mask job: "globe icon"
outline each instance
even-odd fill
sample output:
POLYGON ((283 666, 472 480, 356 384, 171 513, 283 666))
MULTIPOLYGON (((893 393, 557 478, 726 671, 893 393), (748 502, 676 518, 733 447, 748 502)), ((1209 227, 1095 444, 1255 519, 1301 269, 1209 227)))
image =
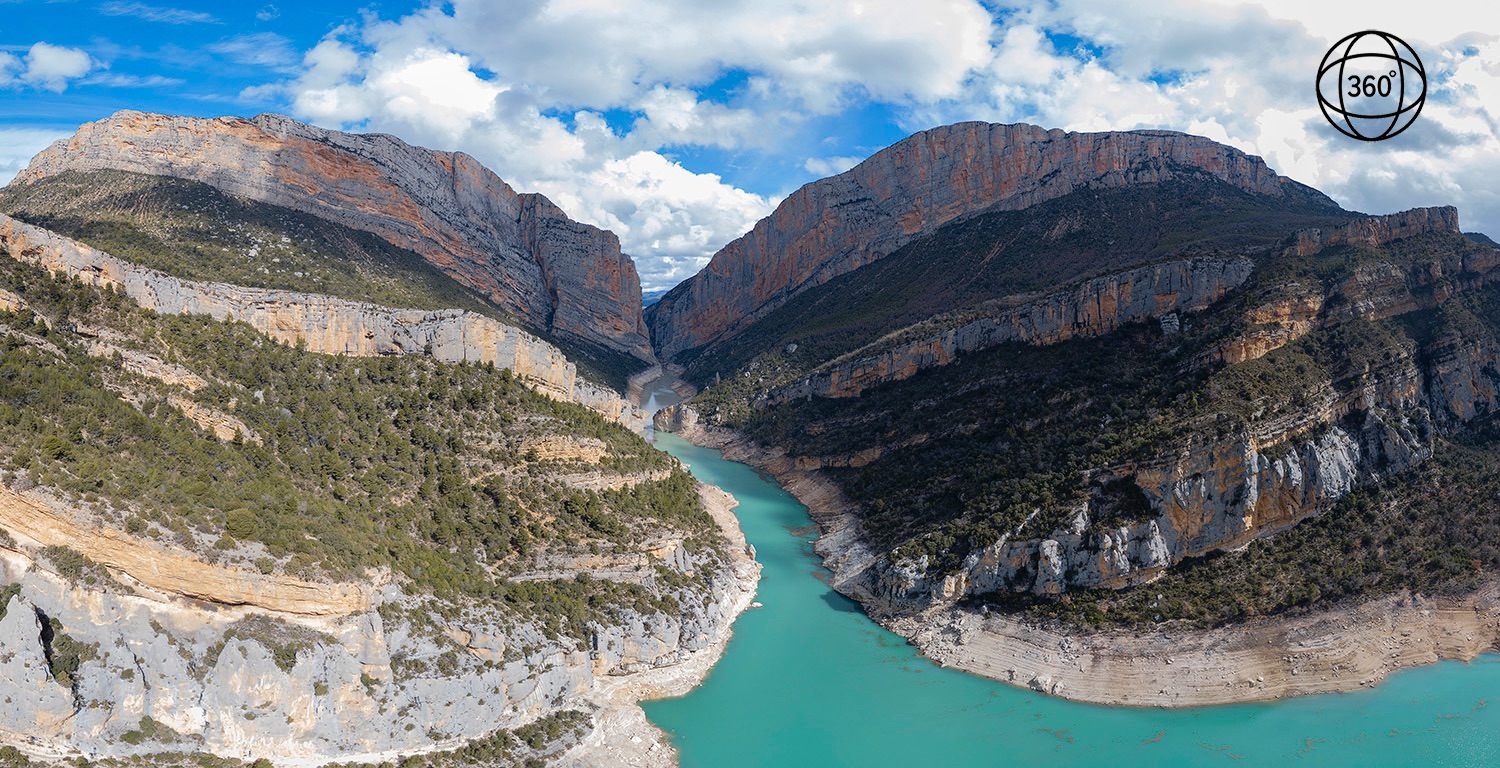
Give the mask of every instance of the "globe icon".
POLYGON ((1424 105, 1427 92, 1425 71, 1417 54, 1407 43, 1394 35, 1376 30, 1368 30, 1346 36, 1333 45, 1320 64, 1316 83, 1319 105, 1330 124, 1346 136, 1365 141, 1380 141, 1400 134, 1414 122, 1424 105))

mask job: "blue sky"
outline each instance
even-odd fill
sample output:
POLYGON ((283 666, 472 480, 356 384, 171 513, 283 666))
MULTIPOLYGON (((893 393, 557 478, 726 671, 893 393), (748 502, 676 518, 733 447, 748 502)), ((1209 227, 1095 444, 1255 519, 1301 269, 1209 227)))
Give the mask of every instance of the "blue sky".
POLYGON ((1458 204, 1466 227, 1500 234, 1500 65, 1500 12, 1474 4, 1373 2, 1313 4, 1300 0, 1053 0, 1036 4, 996 0, 453 0, 445 3, 273 2, 223 3, 113 0, 0 0, 0 183, 11 177, 39 149, 85 122, 126 108, 202 116, 278 112, 332 128, 387 131, 422 146, 470 151, 520 190, 545 192, 576 218, 610 228, 636 259, 647 288, 666 287, 687 276, 800 184, 838 172, 913 131, 960 120, 1021 121, 1074 130, 1173 129, 1199 133, 1262 156, 1279 172, 1323 189, 1347 207, 1379 213, 1417 205, 1458 204), (1405 37, 1423 57, 1432 82, 1423 116, 1403 136, 1373 146, 1347 139, 1326 124, 1312 95, 1313 72, 1329 45, 1350 32, 1374 26, 1405 37))

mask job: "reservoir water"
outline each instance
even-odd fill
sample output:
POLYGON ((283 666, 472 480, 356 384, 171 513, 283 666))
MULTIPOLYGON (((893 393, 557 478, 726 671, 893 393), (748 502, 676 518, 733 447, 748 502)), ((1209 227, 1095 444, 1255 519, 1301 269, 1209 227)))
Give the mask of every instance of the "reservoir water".
POLYGON ((724 460, 719 453, 663 433, 656 445, 684 461, 696 476, 735 495, 739 520, 764 569, 757 598, 765 607, 749 610, 735 623, 733 640, 703 685, 684 697, 644 703, 647 718, 670 734, 686 768, 833 766, 1188 765, 1427 765, 1500 766, 1500 658, 1488 655, 1468 664, 1449 662, 1396 674, 1374 689, 1276 702, 1176 710, 1116 708, 1074 703, 933 665, 899 637, 882 629, 820 579, 825 574, 811 548, 815 533, 805 508, 772 480, 748 465, 724 460))

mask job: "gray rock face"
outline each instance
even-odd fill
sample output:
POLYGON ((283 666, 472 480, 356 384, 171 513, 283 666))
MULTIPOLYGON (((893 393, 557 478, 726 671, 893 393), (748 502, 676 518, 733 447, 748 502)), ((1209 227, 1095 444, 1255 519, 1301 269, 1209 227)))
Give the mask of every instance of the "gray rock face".
POLYGON ((681 663, 692 653, 722 639, 752 586, 729 568, 704 569, 706 557, 695 556, 696 575, 706 579, 706 589, 662 589, 679 599, 680 613, 641 615, 627 609, 608 625, 594 624, 592 643, 548 636, 531 624, 495 613, 470 610, 461 618, 445 618, 404 599, 399 586, 385 589, 385 607, 402 606, 388 622, 378 610, 335 619, 285 615, 130 592, 116 585, 82 587, 39 569, 22 548, 0 548, 0 580, 20 583, 0 626, 0 730, 29 737, 28 750, 99 758, 168 751, 313 763, 344 760, 381 762, 415 751, 448 748, 562 709, 588 707, 578 701, 602 675, 619 675, 681 663), (71 690, 50 677, 37 610, 58 622, 59 632, 92 649, 71 690), (160 724, 155 733, 141 733, 143 717, 160 724))
POLYGON ((1036 531, 1029 520, 996 542, 969 555, 959 572, 942 576, 926 573, 926 563, 888 562, 870 570, 865 589, 898 612, 994 591, 1023 591, 1055 595, 1075 588, 1124 586, 1145 582, 1184 558, 1237 546, 1259 536, 1286 528, 1322 510, 1354 490, 1405 470, 1431 456, 1431 430, 1418 403, 1408 402, 1354 413, 1364 422, 1356 433, 1334 424, 1315 436, 1261 448, 1249 433, 1183 451, 1180 457, 1145 466, 1118 468, 1095 477, 1097 484, 1121 479, 1139 489, 1151 505, 1150 518, 1118 521, 1101 508, 1097 497, 1073 513, 1070 525, 1051 531, 1036 531))
POLYGON ((99 122, 84 124, 72 138, 57 142, 37 156, 14 182, 23 184, 67 171, 118 170, 183 178, 208 184, 228 193, 295 209, 376 234, 417 253, 459 281, 480 291, 531 327, 633 355, 647 363, 654 361, 641 312, 641 292, 633 261, 621 252, 614 234, 572 220, 542 195, 518 193, 469 155, 416 148, 390 136, 350 134, 317 128, 277 115, 262 115, 250 120, 235 118, 197 119, 124 111, 99 122))
POLYGON ((0 703, 0 727, 18 733, 51 735, 59 733, 74 713, 72 695, 60 685, 53 683, 42 640, 42 625, 31 602, 18 595, 11 599, 0 622, 0 703))
POLYGON ((1162 181, 1186 173, 1207 174, 1249 192, 1280 197, 1294 187, 1308 195, 1318 194, 1275 174, 1260 159, 1200 137, 1161 131, 1073 133, 1030 126, 966 122, 921 132, 879 152, 848 172, 802 186, 745 235, 723 248, 702 271, 667 294, 646 313, 662 358, 729 338, 801 291, 868 264, 955 219, 985 210, 1018 210, 1083 189, 1109 188, 1162 181))
POLYGON ((97 286, 114 286, 146 308, 166 314, 196 314, 244 322, 275 339, 289 344, 304 343, 309 351, 360 356, 425 353, 445 362, 488 362, 507 369, 548 395, 581 404, 635 429, 644 424, 644 413, 612 391, 579 378, 574 364, 557 348, 522 330, 476 314, 459 310, 401 310, 326 296, 185 280, 136 265, 43 229, 0 215, 0 252, 97 286))

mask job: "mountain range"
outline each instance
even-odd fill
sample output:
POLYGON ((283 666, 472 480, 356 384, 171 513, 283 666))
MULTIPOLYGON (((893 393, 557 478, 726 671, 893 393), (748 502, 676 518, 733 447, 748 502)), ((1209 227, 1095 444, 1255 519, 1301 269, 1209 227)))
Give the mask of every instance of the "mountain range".
POLYGON ((641 439, 640 384, 665 374, 688 399, 656 414, 654 424, 770 470, 811 507, 834 585, 886 624, 931 648, 945 628, 996 616, 1080 638, 1113 629, 1232 627, 1252 616, 1299 615, 1405 591, 1465 598, 1500 571, 1492 469, 1500 468, 1500 249, 1443 206, 1378 216, 1355 213, 1232 147, 1169 131, 1081 132, 967 122, 916 133, 843 173, 805 185, 683 283, 644 307, 635 265, 612 233, 575 221, 540 194, 519 193, 468 155, 417 148, 391 136, 330 131, 278 116, 204 119, 121 112, 45 149, 0 194, 0 467, 0 735, 28 752, 113 757, 207 753, 238 759, 381 762, 418 753, 431 765, 523 760, 589 764, 590 733, 641 696, 681 689, 722 649, 734 617, 749 604, 758 572, 723 498, 641 439))

